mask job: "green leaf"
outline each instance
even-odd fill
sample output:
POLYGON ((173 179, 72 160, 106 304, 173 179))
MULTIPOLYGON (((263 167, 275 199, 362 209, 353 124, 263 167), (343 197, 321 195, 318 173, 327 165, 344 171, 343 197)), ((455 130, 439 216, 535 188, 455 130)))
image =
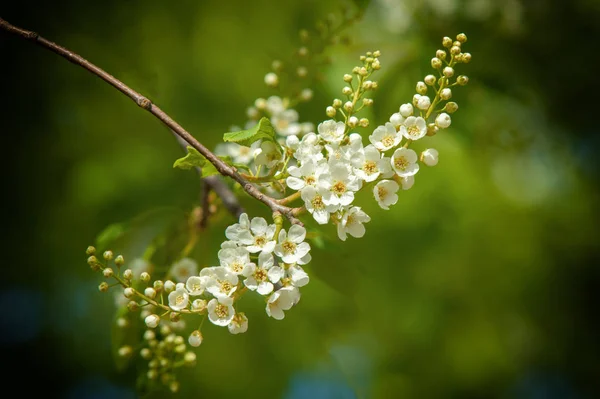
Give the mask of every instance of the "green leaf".
MULTIPOLYGON (((202 171, 201 176, 204 177, 219 174, 219 173, 216 168, 212 163, 209 162, 205 162, 207 163, 202 167, 202 171)), ((224 162, 231 165, 232 162, 231 157, 227 156, 223 156, 221 157, 217 157, 220 159, 224 162)))
POLYGON ((202 168, 207 162, 206 158, 197 151, 197 150, 190 146, 187 146, 188 153, 183 157, 176 160, 173 165, 174 168, 178 168, 188 170, 194 167, 198 167, 202 168))
POLYGON ((119 371, 125 370, 136 357, 135 349, 139 344, 141 340, 140 333, 139 322, 138 318, 131 317, 133 313, 128 310, 127 307, 121 307, 118 311, 112 324, 111 339, 112 354, 115 362, 116 369, 119 371), (118 352, 121 347, 126 345, 131 346, 134 350, 131 356, 126 357, 120 356, 118 352), (125 327, 118 326, 117 321, 120 318, 124 318, 128 321, 128 325, 125 327))
POLYGON ((256 141, 260 140, 275 141, 275 131, 269 119, 264 116, 253 128, 236 132, 225 133, 222 139, 226 142, 233 142, 245 146, 249 146, 256 141))

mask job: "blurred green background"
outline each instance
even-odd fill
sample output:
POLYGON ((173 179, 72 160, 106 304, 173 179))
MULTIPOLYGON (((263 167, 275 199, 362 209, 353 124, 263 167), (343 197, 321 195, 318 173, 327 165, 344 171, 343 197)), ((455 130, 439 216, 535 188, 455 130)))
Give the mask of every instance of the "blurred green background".
MULTIPOLYGON (((600 329, 597 292, 600 281, 597 221, 599 159, 598 102, 592 94, 600 92, 597 76, 600 3, 596 1, 374 0, 361 21, 348 31, 352 44, 331 47, 332 65, 321 70, 327 79, 316 84, 314 101, 298 108, 303 122, 325 120, 324 109, 344 86, 341 78, 365 51, 380 49, 382 66, 370 123, 381 124, 413 95, 415 83, 430 72, 429 63, 443 36, 466 32, 473 61, 458 70, 472 78, 469 86, 453 91, 460 107, 449 130, 417 143, 440 150, 440 165, 420 171, 413 189, 401 193, 398 205, 386 213, 367 195, 359 199, 372 219, 365 238, 339 242, 332 226, 325 227, 325 249, 313 248, 313 262, 306 268, 312 278, 300 302, 280 323, 267 317, 261 300, 248 300, 249 331, 237 337, 220 328, 205 325, 205 343, 197 350, 198 366, 181 373, 181 397, 366 398, 588 398, 600 396, 600 329)), ((135 370, 117 374, 111 357, 109 327, 114 311, 112 296, 98 293, 99 277, 86 266, 84 250, 104 227, 165 206, 187 212, 198 203, 200 188, 196 174, 171 169, 181 150, 164 126, 105 83, 47 51, 0 32, 4 193, 3 275, 0 285, 0 344, 8 369, 2 373, 4 381, 22 381, 19 393, 71 398, 134 398, 135 370)), ((298 31, 339 12, 339 1, 108 1, 100 2, 32 2, 0 6, 0 16, 70 48, 148 96, 210 148, 232 124, 244 124, 246 107, 258 97, 272 94, 262 83, 273 58, 287 60, 299 45, 298 31)), ((234 220, 222 214, 193 254, 202 266, 214 264, 225 226, 234 220)), ((266 209, 243 197, 250 214, 268 216, 266 209)))

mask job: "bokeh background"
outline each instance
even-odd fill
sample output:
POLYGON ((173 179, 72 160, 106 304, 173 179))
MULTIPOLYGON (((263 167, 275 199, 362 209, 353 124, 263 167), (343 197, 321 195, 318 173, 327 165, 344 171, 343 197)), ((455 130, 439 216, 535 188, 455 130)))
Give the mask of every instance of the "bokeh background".
MULTIPOLYGON (((332 64, 321 70, 326 79, 315 84, 315 100, 298 108, 303 122, 325 120, 324 109, 344 86, 341 78, 365 51, 379 49, 383 54, 371 124, 381 124, 403 103, 411 100, 416 81, 430 72, 429 63, 443 36, 466 32, 473 61, 458 70, 472 78, 469 86, 453 91, 460 107, 449 130, 417 143, 440 150, 440 164, 420 171, 414 188, 401 194, 399 204, 387 213, 366 195, 361 200, 372 220, 363 239, 340 243, 329 225, 308 269, 311 278, 300 303, 280 322, 267 318, 260 300, 248 302, 249 332, 233 337, 226 330, 205 325, 205 343, 197 350, 199 366, 181 372, 181 397, 366 398, 587 398, 600 396, 600 328, 597 299, 600 281, 597 220, 599 157, 597 51, 600 29, 600 3, 593 0, 554 1, 530 0, 373 0, 361 21, 347 31, 352 44, 331 47, 332 64)), ((163 125, 103 82, 46 50, 0 32, 4 201, 2 267, 0 286, 0 346, 4 360, 2 380, 18 384, 21 397, 37 394, 68 398, 134 398, 136 370, 116 372, 110 350, 110 325, 115 310, 112 296, 98 293, 99 276, 88 269, 84 250, 108 224, 132 220, 159 208, 185 213, 198 204, 199 186, 197 176, 170 167, 182 151, 163 125)), ((16 25, 31 29, 77 52, 150 97, 204 143, 214 147, 230 125, 245 122, 245 108, 258 97, 273 94, 262 82, 274 57, 286 61, 299 45, 298 31, 339 12, 339 1, 121 1, 85 2, 65 0, 58 3, 35 1, 0 6, 0 16, 16 25)), ((234 220, 221 213, 193 255, 203 265, 214 264, 224 228, 234 220)), ((253 215, 269 216, 262 207, 244 197, 244 204, 253 215)), ((143 227, 148 229, 154 219, 146 217, 143 227)))

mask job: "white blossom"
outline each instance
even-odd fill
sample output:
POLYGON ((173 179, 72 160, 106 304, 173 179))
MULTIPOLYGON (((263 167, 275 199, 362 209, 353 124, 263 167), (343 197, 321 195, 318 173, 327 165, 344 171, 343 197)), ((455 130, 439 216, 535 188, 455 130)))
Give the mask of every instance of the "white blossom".
POLYGON ((388 121, 398 130, 400 126, 404 123, 405 119, 400 113, 393 113, 388 121))
POLYGON ((291 287, 284 287, 273 293, 269 298, 266 308, 267 315, 277 320, 282 320, 285 316, 284 311, 288 310, 297 303, 300 298, 300 291, 295 287, 291 287))
POLYGON ((325 204, 323 200, 324 196, 330 196, 331 194, 326 188, 322 187, 306 186, 301 192, 301 196, 305 204, 307 210, 319 224, 324 224, 328 223, 330 215, 338 209, 338 205, 328 204, 330 205, 325 204))
POLYGON ((228 329, 231 334, 237 334, 246 332, 248 328, 248 319, 246 315, 242 312, 236 314, 232 320, 228 325, 228 329))
POLYGON ((426 135, 427 131, 427 125, 425 119, 421 117, 410 116, 406 120, 403 126, 401 126, 400 131, 401 134, 408 139, 415 141, 420 139, 426 135))
POLYGON ((226 298, 213 299, 208 303, 207 307, 209 320, 214 324, 220 326, 227 326, 233 319, 235 315, 235 311, 232 305, 234 301, 230 298, 224 297, 226 298))
POLYGON ((151 314, 146 317, 144 321, 145 321, 146 326, 149 328, 156 328, 158 325, 160 321, 160 317, 159 316, 155 314, 151 314))
POLYGON ((251 263, 248 250, 242 247, 237 248, 233 248, 223 249, 219 251, 218 256, 220 261, 220 265, 225 268, 232 273, 238 275, 242 274, 243 271, 246 266, 251 263))
POLYGON ((426 149, 426 150, 422 152, 420 158, 422 162, 428 166, 433 166, 437 165, 439 158, 438 160, 439 155, 438 151, 434 149, 426 149))
POLYGON ((186 288, 191 296, 198 296, 203 294, 206 287, 207 278, 202 278, 198 276, 190 276, 186 282, 186 288))
POLYGON ((279 81, 278 75, 273 72, 270 72, 266 74, 264 78, 264 81, 267 86, 273 87, 278 85, 279 81))
POLYGON ((418 98, 417 105, 415 106, 421 110, 427 110, 431 104, 431 101, 429 97, 425 95, 423 95, 418 98))
POLYGON ((272 254, 268 253, 262 253, 259 255, 258 266, 253 264, 244 271, 245 278, 244 283, 248 289, 255 291, 262 295, 267 295, 271 293, 274 288, 273 284, 277 283, 282 278, 284 273, 282 268, 278 266, 274 266, 274 260, 272 254))
POLYGON ((414 110, 413 109, 413 105, 409 103, 404 103, 406 104, 401 105, 399 109, 399 113, 404 117, 406 118, 412 115, 413 115, 414 110))
POLYGON ((197 330, 194 330, 190 335, 188 339, 188 343, 193 347, 197 347, 201 345, 203 338, 201 332, 197 330))
POLYGON ((323 159, 322 151, 322 147, 319 143, 319 137, 314 133, 309 133, 303 136, 294 153, 295 158, 300 161, 310 160, 317 161, 323 159))
POLYGON ((319 181, 319 186, 324 188, 330 191, 323 198, 323 202, 327 205, 339 205, 346 206, 353 202, 354 198, 354 192, 360 189, 361 181, 354 175, 350 174, 347 166, 343 163, 336 163, 330 166, 330 173, 327 175, 323 175, 319 181))
POLYGON ((383 126, 378 126, 374 131, 369 137, 370 142, 380 151, 386 151, 400 144, 402 137, 400 133, 396 131, 396 129, 392 123, 388 122, 383 126))
POLYGON ((321 138, 326 141, 330 143, 339 143, 344 138, 345 126, 344 122, 337 122, 333 119, 322 122, 318 126, 318 132, 321 138))
POLYGON ((354 168, 354 173, 361 179, 367 182, 375 181, 382 173, 384 178, 389 177, 393 174, 389 158, 382 158, 382 156, 374 145, 369 145, 361 152, 356 154, 352 159, 352 164, 354 168))
POLYGON ((252 243, 245 248, 251 253, 264 252, 272 253, 276 244, 274 235, 277 227, 273 224, 269 225, 265 219, 261 217, 254 217, 250 224, 250 230, 252 239, 252 243))
POLYGON ((206 290, 214 296, 219 299, 230 297, 237 289, 238 280, 238 275, 233 273, 226 268, 221 266, 217 267, 208 267, 203 269, 200 273, 200 277, 208 277, 206 285, 206 290))
POLYGON ((398 175, 402 177, 415 175, 419 170, 419 166, 417 162, 417 155, 414 150, 405 148, 402 147, 396 150, 393 155, 391 159, 391 163, 392 167, 398 175))
POLYGON ((382 180, 377 183, 373 189, 373 193, 378 203, 382 209, 388 210, 390 206, 396 204, 398 200, 398 195, 396 194, 399 189, 398 185, 395 181, 391 180, 382 180))
POLYGON ((437 126, 442 129, 447 128, 451 125, 451 118, 449 114, 445 113, 441 113, 436 117, 435 122, 436 126, 437 126))
POLYGON ((170 293, 168 297, 169 306, 174 310, 179 311, 187 307, 189 300, 189 295, 187 291, 184 287, 180 287, 170 293))
POLYGON ((171 268, 170 273, 174 278, 178 282, 185 282, 189 277, 198 273, 198 267, 197 263, 192 259, 188 258, 184 258, 173 264, 171 268))
POLYGON ((318 181, 320 176, 328 173, 329 169, 328 165, 325 161, 315 162, 311 160, 307 160, 299 167, 292 166, 288 167, 288 172, 290 175, 286 180, 287 186, 294 190, 302 190, 307 186, 314 186, 318 181))
POLYGON ((252 235, 250 231, 250 222, 247 213, 242 213, 239 218, 239 223, 234 224, 226 228, 225 234, 228 239, 238 244, 245 245, 250 245, 253 243, 253 239, 252 235))
POLYGON ((356 238, 360 238, 364 236, 365 232, 365 228, 363 224, 368 222, 372 219, 359 207, 352 207, 344 213, 341 219, 337 225, 337 230, 338 236, 342 241, 346 240, 348 234, 356 238))
POLYGON ((302 258, 310 252, 310 245, 304 241, 306 234, 305 228, 298 225, 292 225, 290 228, 288 233, 283 229, 280 231, 278 239, 279 244, 275 247, 275 254, 282 258, 283 262, 290 264, 298 262, 302 258))
POLYGON ((287 269, 286 273, 290 280, 292 285, 298 288, 302 287, 308 284, 310 280, 308 274, 304 271, 302 267, 298 265, 292 265, 287 269))
POLYGON ((266 101, 265 105, 266 109, 269 114, 274 115, 278 114, 282 112, 286 109, 286 105, 284 103, 283 99, 277 96, 270 96, 266 101))
POLYGON ((258 149, 255 154, 255 164, 258 166, 262 165, 270 169, 276 166, 279 161, 281 160, 282 156, 279 145, 271 141, 263 141, 258 149))
POLYGON ((405 176, 407 177, 402 177, 400 178, 401 182, 401 186, 403 190, 409 190, 414 184, 415 180, 414 176, 405 176))
POLYGON ((293 109, 287 109, 287 110, 280 112, 271 116, 271 122, 273 126, 277 133, 284 136, 291 135, 297 135, 301 133, 301 127, 299 123, 297 123, 298 119, 298 113, 293 109))

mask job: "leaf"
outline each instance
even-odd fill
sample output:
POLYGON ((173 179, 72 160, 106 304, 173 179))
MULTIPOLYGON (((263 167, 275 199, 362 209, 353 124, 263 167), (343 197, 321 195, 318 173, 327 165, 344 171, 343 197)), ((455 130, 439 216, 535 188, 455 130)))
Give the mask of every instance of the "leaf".
POLYGON ((198 167, 203 168, 207 162, 206 158, 202 155, 194 148, 190 146, 187 146, 188 153, 183 157, 176 160, 173 165, 173 168, 178 168, 188 170, 194 167, 198 167))
MULTIPOLYGON (((201 177, 207 177, 213 175, 219 174, 218 170, 216 168, 212 163, 208 162, 206 162, 206 163, 201 169, 201 177)), ((232 162, 231 157, 227 156, 222 156, 217 158, 221 159, 224 162, 231 165, 232 162)))
POLYGON ((275 141, 275 131, 269 119, 264 116, 253 128, 236 132, 225 133, 222 139, 226 142, 233 142, 245 146, 249 146, 253 143, 259 140, 275 141))
POLYGON ((135 349, 131 355, 126 357, 120 356, 118 352, 121 347, 126 345, 136 349, 141 339, 140 336, 139 319, 132 317, 132 313, 125 307, 123 307, 118 310, 112 323, 111 340, 112 353, 115 363, 116 368, 119 372, 125 370, 136 357, 135 349), (117 321, 120 318, 124 318, 128 321, 128 325, 125 327, 118 326, 117 321))

